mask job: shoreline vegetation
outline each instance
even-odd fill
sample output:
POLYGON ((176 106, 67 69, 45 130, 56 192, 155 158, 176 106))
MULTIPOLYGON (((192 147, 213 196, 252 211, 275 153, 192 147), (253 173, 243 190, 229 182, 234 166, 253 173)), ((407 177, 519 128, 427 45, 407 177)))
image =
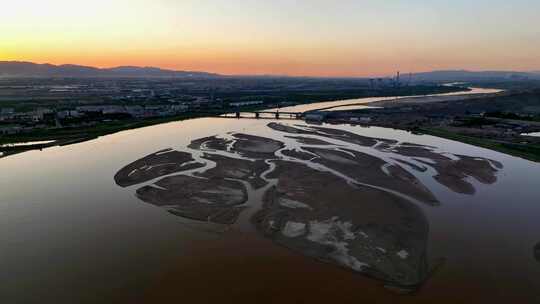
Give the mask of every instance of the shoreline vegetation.
MULTIPOLYGON (((213 117, 237 111, 254 111, 271 109, 276 107, 274 103, 255 106, 247 106, 239 108, 233 107, 203 111, 191 111, 178 115, 165 117, 145 119, 129 119, 106 122, 101 122, 93 126, 79 127, 70 127, 43 129, 30 132, 11 135, 6 135, 0 136, 0 158, 7 156, 32 150, 38 150, 55 146, 60 146, 78 143, 94 139, 99 137, 116 133, 122 131, 140 128, 159 124, 192 119, 208 117, 213 117), (36 141, 51 141, 51 143, 31 145, 18 145, 10 146, 10 144, 27 143, 35 142, 36 141)), ((294 94, 288 97, 295 105, 360 98, 375 97, 404 96, 414 95, 447 93, 463 91, 469 90, 463 87, 439 86, 432 87, 426 86, 418 86, 418 88, 414 87, 398 89, 393 89, 381 94, 369 94, 362 90, 356 91, 334 92, 316 92, 312 93, 308 92, 294 94)))
POLYGON ((536 162, 540 162, 540 144, 526 144, 502 142, 494 140, 463 135, 456 133, 450 132, 446 130, 437 128, 422 128, 414 131, 415 132, 447 139, 464 143, 492 150, 513 156, 536 162))
POLYGON ((385 101, 374 102, 366 105, 382 107, 381 109, 362 111, 340 111, 340 113, 355 113, 352 115, 373 115, 374 119, 368 125, 399 129, 411 132, 434 136, 464 143, 492 150, 513 156, 540 163, 540 138, 523 135, 540 130, 539 115, 527 110, 537 108, 540 100, 540 91, 534 90, 521 92, 508 91, 482 96, 463 95, 461 99, 454 96, 443 96, 435 97, 432 101, 414 98, 405 98, 399 102, 385 101))
POLYGON ((25 134, 18 134, 15 136, 7 136, 0 138, 0 153, 0 158, 10 155, 38 149, 42 149, 55 146, 62 146, 79 143, 95 139, 99 137, 112 134, 123 131, 141 128, 149 126, 172 122, 199 118, 208 117, 208 113, 194 113, 196 112, 162 118, 132 120, 128 121, 116 121, 103 123, 95 126, 79 128, 67 128, 44 130, 37 131, 25 134), (10 146, 9 144, 13 144, 38 141, 46 141, 48 140, 53 141, 49 143, 33 145, 10 146))
MULTIPOLYGON (((250 111, 265 110, 273 107, 266 105, 248 106, 239 108, 215 109, 210 111, 188 112, 174 116, 148 119, 134 119, 103 122, 93 126, 72 128, 68 127, 35 131, 28 133, 0 137, 0 158, 11 155, 31 150, 39 150, 50 147, 74 144, 94 139, 103 136, 123 131, 172 122, 200 118, 217 116, 235 111, 250 111), (27 145, 16 145, 25 142, 31 143, 27 145), (46 143, 42 141, 51 141, 46 143)), ((366 125, 392 128, 444 138, 492 150, 533 161, 540 162, 540 142, 526 142, 502 140, 490 137, 465 134, 435 124, 403 125, 403 121, 393 122, 399 115, 391 114, 393 118, 385 119, 383 123, 372 122, 366 125)), ((434 104, 441 104, 471 102, 477 103, 480 99, 496 98, 513 95, 507 92, 492 94, 488 94, 484 96, 470 96, 465 91, 462 95, 431 97, 426 101, 422 97, 406 98, 399 101, 377 101, 362 105, 369 106, 381 106, 390 110, 402 107, 419 107, 428 109, 434 104)), ((313 96, 309 98, 305 96, 296 100, 296 104, 307 104, 328 101, 342 100, 346 98, 374 97, 372 96, 345 96, 341 94, 334 96, 313 96)), ((432 93, 447 93, 449 88, 452 92, 465 90, 464 88, 443 86, 435 88, 432 93)), ((332 112, 338 115, 342 113, 353 113, 362 116, 371 111, 359 110, 348 111, 344 110, 337 110, 332 112)), ((351 123, 350 121, 342 118, 329 118, 328 123, 351 123)))

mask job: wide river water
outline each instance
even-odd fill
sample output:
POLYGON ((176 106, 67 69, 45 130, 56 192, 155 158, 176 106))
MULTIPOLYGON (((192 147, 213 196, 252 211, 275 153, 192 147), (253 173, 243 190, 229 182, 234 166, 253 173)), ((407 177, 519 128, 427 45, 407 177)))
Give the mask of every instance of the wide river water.
MULTIPOLYGON (((205 118, 170 123, 117 133, 79 144, 23 153, 0 159, 0 303, 153 303, 169 302, 204 303, 212 301, 244 303, 360 303, 364 302, 413 303, 540 303, 540 253, 535 257, 535 247, 540 241, 540 164, 488 150, 435 137, 382 128, 341 125, 324 126, 366 136, 432 146, 441 153, 486 158, 499 162, 503 167, 497 174, 497 181, 489 185, 470 180, 476 190, 473 195, 453 192, 428 178, 422 179, 441 203, 437 206, 418 204, 430 224, 427 251, 430 260, 443 261, 424 286, 413 295, 399 295, 384 288, 380 282, 342 268, 320 262, 278 246, 242 225, 223 226, 197 222, 173 215, 164 209, 143 202, 135 196, 136 187, 120 188, 112 178, 124 166, 151 153, 168 148, 184 151, 191 140, 232 132, 244 133, 282 140, 285 135, 266 127, 270 120, 238 120, 226 118, 205 118)), ((288 121, 284 123, 306 126, 304 122, 288 121)))
POLYGON ((470 95, 492 94, 501 92, 502 90, 498 89, 480 88, 470 88, 470 91, 464 92, 460 91, 456 92, 436 94, 408 96, 390 97, 374 97, 351 99, 337 101, 321 102, 281 108, 278 110, 285 112, 303 112, 324 109, 331 111, 345 110, 362 109, 367 108, 366 104, 378 101, 398 100, 407 98, 425 98, 423 99, 434 97, 452 97, 470 95))

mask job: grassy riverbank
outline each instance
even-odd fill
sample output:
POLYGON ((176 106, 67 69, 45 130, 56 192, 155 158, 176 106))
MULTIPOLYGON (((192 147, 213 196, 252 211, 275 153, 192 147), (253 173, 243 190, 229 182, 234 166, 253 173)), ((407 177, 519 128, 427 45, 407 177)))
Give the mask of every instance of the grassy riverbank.
MULTIPOLYGON (((237 111, 251 111, 262 110, 276 107, 274 103, 270 104, 265 102, 265 104, 256 106, 250 106, 239 108, 230 108, 201 112, 187 112, 180 115, 168 117, 149 119, 135 119, 121 120, 109 122, 98 122, 95 126, 69 128, 71 127, 44 129, 36 130, 32 132, 0 136, 0 144, 48 140, 60 140, 78 138, 93 138, 113 133, 124 130, 138 128, 168 122, 187 119, 214 116, 225 113, 229 113, 237 111)), ((464 90, 464 88, 457 87, 437 86, 416 86, 407 88, 393 89, 389 89, 382 93, 367 92, 364 90, 355 90, 333 91, 326 92, 320 91, 313 91, 301 93, 288 93, 286 96, 288 100, 297 104, 304 104, 315 103, 325 101, 332 101, 355 98, 416 95, 423 94, 438 94, 464 90)))
POLYGON ((424 134, 435 136, 461 142, 472 145, 497 151, 503 153, 533 161, 540 162, 540 145, 536 144, 525 144, 501 142, 499 141, 483 138, 467 136, 447 131, 447 130, 436 128, 420 128, 418 131, 424 134))
POLYGON ((124 120, 108 122, 103 122, 93 126, 83 127, 69 127, 54 129, 46 129, 33 131, 33 132, 4 136, 0 137, 0 144, 26 142, 49 140, 55 140, 60 141, 81 138, 79 139, 86 138, 90 139, 105 135, 114 133, 125 130, 138 128, 175 121, 209 116, 211 114, 194 112, 175 116, 161 118, 149 119, 124 120))
MULTIPOLYGON (((209 112, 188 112, 180 115, 168 117, 148 119, 128 119, 106 122, 98 122, 92 126, 37 129, 31 132, 0 136, 0 145, 39 141, 55 141, 50 143, 33 145, 0 147, 0 152, 4 156, 8 155, 36 149, 41 149, 57 145, 67 145, 82 142, 106 135, 111 134, 125 130, 138 128, 170 122, 196 118, 216 116, 221 114, 239 111, 253 111, 262 110, 275 107, 275 105, 264 104, 259 106, 253 106, 243 107, 239 109, 235 108, 231 108, 216 110, 209 112)), ((382 94, 367 94, 367 92, 361 90, 355 91, 333 92, 311 92, 303 94, 290 95, 288 100, 290 100, 297 104, 303 104, 314 103, 324 101, 333 101, 353 98, 395 96, 446 93, 461 90, 464 88, 440 86, 435 87, 423 86, 418 86, 387 91, 382 94)))
MULTIPOLYGON (((27 151, 41 149, 54 146, 74 144, 94 139, 98 137, 107 135, 130 129, 135 129, 158 124, 210 116, 213 114, 205 113, 198 113, 197 112, 162 118, 139 120, 127 120, 108 122, 104 122, 94 126, 84 127, 51 129, 37 130, 33 132, 0 137, 0 145, 16 143, 32 142, 37 141, 52 141, 51 143, 43 144, 15 146, 8 146, 0 147, 0 157, 11 155, 27 151)), ((217 112, 215 115, 222 114, 217 112)))

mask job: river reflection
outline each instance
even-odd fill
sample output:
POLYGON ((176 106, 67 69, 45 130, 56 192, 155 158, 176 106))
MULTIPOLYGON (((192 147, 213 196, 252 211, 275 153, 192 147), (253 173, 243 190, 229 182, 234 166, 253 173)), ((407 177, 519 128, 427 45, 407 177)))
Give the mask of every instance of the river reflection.
POLYGON ((164 303, 177 302, 210 303, 222 301, 241 303, 357 303, 361 302, 390 303, 536 303, 540 294, 540 268, 532 249, 540 238, 539 164, 496 152, 440 138, 384 128, 324 124, 316 126, 294 121, 243 120, 204 118, 129 130, 74 145, 31 151, 0 159, 0 280, 1 303, 164 303), (398 296, 381 285, 403 292, 422 288, 412 296, 398 296), (221 202, 217 209, 199 207, 208 202, 221 202), (177 198, 178 193, 187 193, 192 201, 177 198))

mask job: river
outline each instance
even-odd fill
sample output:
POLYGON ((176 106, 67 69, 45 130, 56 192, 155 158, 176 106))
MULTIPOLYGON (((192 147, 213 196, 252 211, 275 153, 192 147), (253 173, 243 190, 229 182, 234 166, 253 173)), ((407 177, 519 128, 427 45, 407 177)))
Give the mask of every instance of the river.
MULTIPOLYGON (((350 132, 364 136, 431 146, 443 155, 457 155, 486 158, 503 165, 496 175, 496 182, 485 184, 471 178, 465 179, 474 186, 474 194, 456 193, 436 182, 430 172, 415 173, 437 198, 439 205, 418 204, 429 224, 427 251, 430 261, 443 261, 436 271, 416 294, 404 296, 388 291, 380 282, 331 264, 323 263, 277 245, 249 229, 249 220, 228 226, 200 222, 173 215, 162 208, 142 202, 135 194, 137 186, 122 188, 115 183, 114 176, 124 166, 144 156, 166 148, 185 151, 192 140, 214 135, 226 136, 231 133, 246 133, 291 143, 286 135, 268 127, 269 120, 237 120, 222 118, 203 118, 158 125, 121 132, 73 145, 26 152, 0 159, 0 279, 0 298, 6 303, 158 303, 172 300, 199 303, 214 301, 243 303, 310 302, 358 303, 363 301, 398 303, 454 303, 458 302, 525 303, 538 302, 540 293, 540 262, 535 259, 534 248, 540 241, 540 204, 540 164, 492 151, 435 137, 376 127, 367 128, 347 125, 321 125, 326 127, 350 132)), ((337 145, 379 157, 386 155, 375 149, 332 141, 337 145)), ((282 111, 304 111, 329 105, 351 104, 351 100, 300 106, 282 111)), ((291 127, 294 123, 309 129, 305 123, 287 122, 291 127)), ((251 202, 261 197, 250 197, 251 202)))
MULTIPOLYGON (((334 111, 339 110, 348 110, 368 108, 365 104, 381 101, 395 100, 398 101, 402 99, 418 98, 441 97, 470 96, 500 93, 503 91, 499 89, 477 88, 473 87, 468 91, 463 91, 439 94, 419 95, 410 96, 388 97, 372 97, 351 99, 336 101, 313 103, 281 108, 278 111, 289 112, 304 112, 325 109, 334 111)), ((272 110, 278 110, 277 108, 272 110)))

